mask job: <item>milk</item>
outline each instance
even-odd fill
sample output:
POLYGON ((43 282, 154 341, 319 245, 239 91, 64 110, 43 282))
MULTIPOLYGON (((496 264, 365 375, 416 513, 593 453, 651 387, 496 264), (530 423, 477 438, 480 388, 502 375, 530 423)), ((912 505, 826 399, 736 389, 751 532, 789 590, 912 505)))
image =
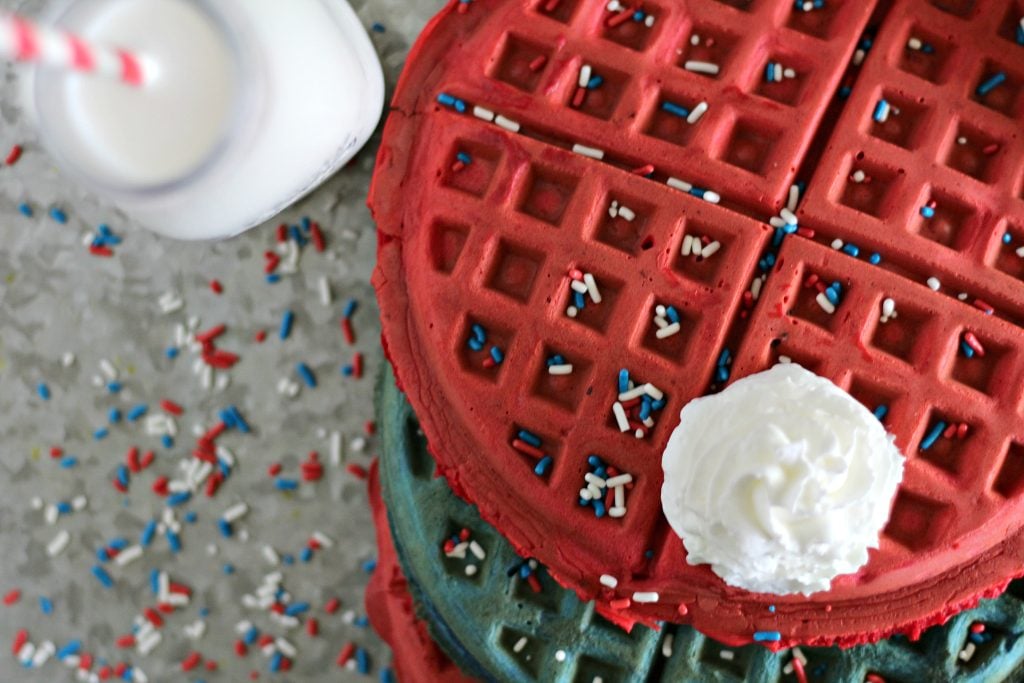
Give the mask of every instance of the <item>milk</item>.
POLYGON ((120 46, 142 55, 148 80, 141 90, 113 81, 41 70, 35 76, 33 98, 43 140, 60 164, 72 175, 154 231, 186 240, 229 237, 265 220, 308 192, 352 157, 371 135, 383 108, 383 76, 373 48, 352 9, 341 0, 75 0, 59 18, 59 24, 92 41, 120 46))

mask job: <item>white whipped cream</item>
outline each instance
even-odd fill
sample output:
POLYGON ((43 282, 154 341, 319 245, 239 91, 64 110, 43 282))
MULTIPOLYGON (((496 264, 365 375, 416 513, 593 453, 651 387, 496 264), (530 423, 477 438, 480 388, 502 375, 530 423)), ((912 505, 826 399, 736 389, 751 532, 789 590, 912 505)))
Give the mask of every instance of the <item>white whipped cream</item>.
POLYGON ((829 589, 833 577, 854 572, 867 562, 869 548, 878 548, 878 536, 888 519, 892 500, 903 475, 904 458, 873 413, 831 382, 795 364, 780 364, 764 372, 739 380, 717 395, 696 399, 685 406, 663 454, 664 484, 662 490, 662 508, 673 529, 683 539, 691 565, 705 563, 728 584, 756 592, 779 594, 810 593, 829 589))

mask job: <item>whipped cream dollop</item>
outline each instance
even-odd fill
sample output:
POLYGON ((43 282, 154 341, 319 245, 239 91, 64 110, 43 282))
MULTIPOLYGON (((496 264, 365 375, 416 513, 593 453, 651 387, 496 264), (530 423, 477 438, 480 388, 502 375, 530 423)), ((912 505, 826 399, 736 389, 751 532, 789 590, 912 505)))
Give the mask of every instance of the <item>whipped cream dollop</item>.
POLYGON ((681 421, 672 434, 663 455, 664 484, 662 491, 663 511, 675 532, 683 539, 690 565, 705 563, 728 584, 755 592, 778 594, 812 593, 829 589, 833 577, 854 572, 867 562, 869 548, 878 548, 878 536, 888 519, 892 501, 903 474, 904 458, 873 414, 837 385, 795 364, 780 364, 767 371, 737 381, 719 394, 693 400, 681 410, 681 421))

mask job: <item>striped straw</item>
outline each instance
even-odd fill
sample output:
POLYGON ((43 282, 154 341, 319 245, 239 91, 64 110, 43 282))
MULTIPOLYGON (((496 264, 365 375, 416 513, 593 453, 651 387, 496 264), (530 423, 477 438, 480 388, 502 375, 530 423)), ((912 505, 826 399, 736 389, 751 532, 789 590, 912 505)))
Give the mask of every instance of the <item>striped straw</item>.
POLYGON ((73 34, 38 25, 20 16, 5 14, 0 16, 0 57, 21 62, 41 63, 61 69, 72 70, 118 80, 132 86, 142 86, 146 78, 143 60, 133 53, 125 50, 90 44, 73 34))

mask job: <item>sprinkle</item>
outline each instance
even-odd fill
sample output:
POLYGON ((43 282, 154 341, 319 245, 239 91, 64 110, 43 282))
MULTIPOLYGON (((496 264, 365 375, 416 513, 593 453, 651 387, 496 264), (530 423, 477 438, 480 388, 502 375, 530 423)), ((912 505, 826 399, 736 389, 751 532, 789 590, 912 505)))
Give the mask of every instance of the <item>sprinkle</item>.
POLYGON ((656 592, 634 592, 632 598, 633 602, 640 603, 656 603, 659 599, 659 594, 656 592))
POLYGON ((929 204, 921 207, 920 211, 920 215, 926 219, 930 219, 934 217, 936 212, 935 209, 935 205, 929 204))
POLYGON ((68 220, 66 213, 57 207, 52 207, 49 211, 49 215, 51 219, 60 224, 66 224, 68 220))
POLYGON ((279 332, 279 336, 281 340, 285 340, 289 338, 292 330, 294 319, 294 313, 289 309, 284 312, 280 325, 279 332))
POLYGON ((754 633, 753 638, 756 642, 776 642, 781 640, 781 634, 777 631, 758 631, 754 633))
POLYGON ((475 117, 488 122, 493 122, 496 115, 492 111, 480 106, 474 106, 473 110, 473 114, 475 117))
POLYGON ((692 72, 713 75, 717 75, 719 72, 719 66, 710 62, 693 60, 687 60, 684 65, 685 69, 692 72))
POLYGON ((708 104, 706 101, 702 101, 696 105, 686 118, 688 124, 696 124, 703 116, 708 109, 708 104))
POLYGON ((33 216, 33 211, 30 205, 23 202, 18 205, 18 211, 24 216, 30 218, 33 216))
POLYGON ((10 149, 4 161, 5 165, 10 166, 14 165, 21 157, 23 150, 22 145, 15 144, 10 149))
POLYGON ((466 110, 466 103, 462 100, 455 97, 447 93, 440 93, 437 97, 438 104, 451 108, 460 113, 464 113, 466 110))
POLYGON ((517 122, 502 115, 497 115, 495 118, 494 123, 500 127, 514 133, 518 133, 520 129, 520 124, 517 122))
POLYGON ((534 468, 534 473, 539 476, 544 476, 548 472, 553 462, 552 456, 548 455, 541 459, 534 468))
POLYGON ((602 585, 612 589, 616 588, 618 584, 618 580, 613 576, 606 574, 600 576, 599 580, 602 585))
POLYGON ((44 401, 48 401, 51 397, 51 393, 49 388, 46 383, 40 382, 37 386, 37 393, 40 398, 44 401))
POLYGON ((873 118, 876 122, 885 123, 890 115, 891 107, 887 100, 881 98, 877 103, 873 113, 873 118))
POLYGON ((586 146, 578 143, 573 145, 572 151, 579 155, 598 160, 602 160, 604 157, 604 151, 594 147, 586 146))
POLYGON ((297 372, 305 384, 310 388, 316 388, 317 384, 315 376, 312 370, 305 363, 299 362, 296 367, 297 372))
POLYGON ((941 287, 941 284, 937 277, 932 276, 927 279, 926 283, 929 288, 933 291, 939 291, 941 287))
POLYGON ((114 587, 114 581, 102 566, 98 565, 94 565, 91 570, 92 574, 104 587, 109 589, 114 587))
POLYGON ((977 88, 975 93, 979 96, 984 96, 1006 81, 1006 75, 1004 71, 1000 71, 985 79, 977 88))
POLYGON ((684 107, 669 101, 663 101, 661 107, 662 110, 681 118, 685 118, 689 115, 690 111, 684 107))
POLYGON ((919 450, 924 451, 928 450, 935 443, 945 430, 947 426, 946 422, 939 420, 941 421, 936 422, 920 444, 919 450))

